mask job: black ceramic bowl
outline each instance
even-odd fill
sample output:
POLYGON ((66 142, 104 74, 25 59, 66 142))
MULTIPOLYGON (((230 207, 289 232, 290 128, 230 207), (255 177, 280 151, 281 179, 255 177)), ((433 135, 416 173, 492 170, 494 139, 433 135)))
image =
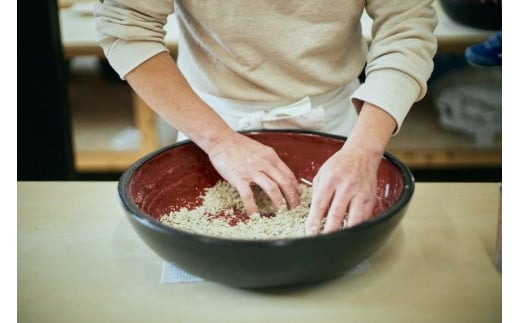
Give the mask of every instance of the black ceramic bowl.
MULTIPOLYGON (((161 215, 185 206, 194 207, 200 202, 198 197, 205 188, 213 185, 221 178, 212 166, 206 154, 189 140, 163 148, 144 157, 131 166, 121 177, 118 186, 119 197, 133 227, 144 242, 161 258, 199 277, 231 286, 247 288, 263 288, 321 281, 339 276, 369 257, 382 246, 403 217, 414 190, 414 180, 410 171, 402 162, 386 152, 378 170, 378 193, 379 202, 369 220, 351 228, 341 230, 334 233, 302 238, 270 240, 235 240, 211 237, 183 231, 161 224, 158 220, 161 215)), ((346 138, 313 132, 295 131, 259 131, 244 133, 252 138, 274 148, 281 157, 299 178, 312 179, 325 160, 341 147, 346 138)))

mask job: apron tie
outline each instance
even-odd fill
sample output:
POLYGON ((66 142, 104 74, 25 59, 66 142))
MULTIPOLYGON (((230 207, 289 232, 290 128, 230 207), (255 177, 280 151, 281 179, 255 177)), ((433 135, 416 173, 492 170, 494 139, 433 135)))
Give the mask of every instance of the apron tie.
MULTIPOLYGON (((194 89, 198 96, 212 108, 215 112, 221 116, 232 129, 241 131, 265 129, 304 129, 329 133, 347 137, 357 118, 357 113, 349 98, 359 86, 359 80, 356 79, 342 87, 322 94, 307 96, 300 100, 292 103, 271 102, 256 102, 235 100, 219 97, 194 89)), ((182 132, 178 132, 177 141, 188 139, 182 132)))
POLYGON ((309 97, 304 97, 303 99, 288 105, 275 108, 268 111, 262 110, 251 112, 239 119, 239 130, 268 129, 305 128, 303 129, 320 130, 325 126, 325 114, 322 106, 315 107, 313 108, 309 97))

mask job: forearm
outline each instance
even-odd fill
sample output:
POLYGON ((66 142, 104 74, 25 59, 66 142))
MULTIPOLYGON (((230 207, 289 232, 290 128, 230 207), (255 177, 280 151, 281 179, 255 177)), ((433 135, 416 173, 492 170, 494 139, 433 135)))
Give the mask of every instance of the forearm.
POLYGON ((204 150, 208 153, 215 145, 233 132, 221 118, 205 103, 195 93, 187 82, 171 57, 168 53, 162 53, 153 57, 137 67, 126 76, 127 81, 140 97, 158 114, 174 127, 185 134, 204 150))
POLYGON ((382 109, 369 103, 364 102, 358 117, 358 119, 345 144, 342 150, 351 149, 349 150, 355 149, 376 158, 380 158, 383 154, 389 141, 397 126, 395 119, 382 109))

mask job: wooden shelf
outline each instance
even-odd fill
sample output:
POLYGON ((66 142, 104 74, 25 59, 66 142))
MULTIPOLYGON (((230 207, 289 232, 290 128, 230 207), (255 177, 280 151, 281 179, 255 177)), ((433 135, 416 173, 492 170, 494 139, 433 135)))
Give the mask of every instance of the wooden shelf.
MULTIPOLYGON (((76 148, 76 167, 79 172, 122 172, 140 157, 160 147, 160 140, 156 127, 156 116, 131 90, 125 82, 108 78, 96 71, 95 65, 90 69, 81 69, 72 72, 70 80, 73 122, 76 148), (125 150, 113 147, 113 140, 129 127, 140 131, 140 140, 131 145, 125 150)), ((431 100, 427 97, 413 107, 406 119, 401 130, 390 142, 387 150, 412 168, 481 167, 501 167, 501 138, 497 138, 492 147, 477 147, 471 137, 464 134, 446 130, 439 124, 437 112, 433 107, 431 100)))
POLYGON ((444 129, 438 121, 438 114, 428 97, 414 106, 408 115, 400 131, 390 142, 387 150, 403 161, 408 166, 414 168, 478 167, 501 167, 501 140, 500 135, 490 147, 478 147, 471 136, 453 131, 444 129))
POLYGON ((135 128, 140 130, 140 138, 138 148, 133 150, 120 150, 116 151, 107 149, 87 150, 77 149, 75 156, 75 166, 78 171, 83 172, 120 172, 125 170, 142 156, 159 148, 159 141, 157 137, 157 132, 155 128, 156 124, 156 115, 135 93, 131 91, 134 104, 134 116, 135 128))
POLYGON ((69 81, 69 99, 71 104, 72 120, 75 151, 75 166, 78 172, 120 172, 126 169, 139 158, 147 153, 159 148, 159 142, 157 137, 155 113, 135 95, 126 82, 120 80, 115 76, 104 70, 97 57, 83 57, 71 59, 69 63, 70 70, 69 81))

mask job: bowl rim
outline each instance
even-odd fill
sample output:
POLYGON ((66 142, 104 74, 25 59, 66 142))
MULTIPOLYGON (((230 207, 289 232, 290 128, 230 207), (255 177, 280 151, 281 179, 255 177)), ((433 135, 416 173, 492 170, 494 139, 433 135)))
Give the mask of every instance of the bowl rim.
MULTIPOLYGON (((303 242, 334 239, 340 236, 354 232, 363 231, 378 224, 389 220, 398 213, 397 211, 408 204, 413 195, 415 187, 415 179, 410 169, 401 161, 386 150, 382 156, 398 168, 403 177, 403 191, 395 203, 387 209, 379 214, 359 224, 349 228, 344 228, 334 232, 326 234, 288 238, 270 239, 247 239, 225 238, 200 234, 187 231, 168 226, 146 215, 130 198, 129 185, 133 175, 144 163, 165 152, 177 147, 193 143, 189 138, 163 147, 144 155, 131 165, 121 175, 117 186, 119 201, 122 206, 128 215, 144 226, 162 233, 170 233, 201 241, 224 245, 236 245, 237 243, 249 246, 281 246, 290 245, 303 242)), ((315 131, 295 129, 260 129, 258 130, 236 131, 245 135, 263 133, 291 133, 325 137, 345 141, 349 139, 343 136, 315 131)))

